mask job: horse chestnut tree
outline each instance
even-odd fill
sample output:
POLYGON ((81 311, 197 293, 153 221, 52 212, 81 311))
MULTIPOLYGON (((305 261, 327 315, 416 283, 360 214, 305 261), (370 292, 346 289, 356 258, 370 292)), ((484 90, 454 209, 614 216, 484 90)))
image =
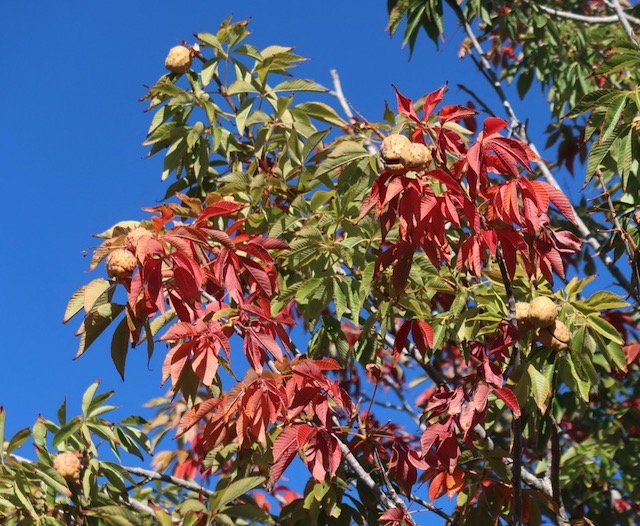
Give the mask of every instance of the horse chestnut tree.
MULTIPOLYGON (((146 142, 151 154, 165 153, 162 180, 171 180, 163 204, 144 209, 139 221, 122 222, 104 231, 90 267, 101 274, 73 294, 63 320, 81 318, 79 357, 98 339, 110 339, 113 363, 124 378, 128 347, 141 345, 163 357, 162 377, 171 397, 153 402, 158 415, 148 423, 134 417, 116 424, 103 419, 111 393, 98 394, 96 383, 84 394, 81 416, 68 419, 63 405, 57 423, 43 418, 3 446, 0 467, 0 516, 6 524, 385 524, 630 524, 640 509, 637 466, 640 459, 636 334, 637 280, 613 260, 627 258, 635 270, 637 227, 631 210, 638 199, 637 70, 640 54, 633 31, 640 21, 618 2, 525 2, 515 10, 506 2, 451 2, 445 15, 458 17, 467 34, 459 55, 473 55, 508 111, 503 118, 455 100, 445 86, 424 86, 425 95, 415 102, 404 94, 417 86, 394 87, 395 112, 387 111, 383 123, 353 118, 342 93, 291 75, 290 69, 303 59, 286 46, 258 49, 249 43, 247 22, 224 22, 216 33, 197 33, 195 42, 171 50, 164 74, 144 98, 153 114, 146 142), (561 141, 557 166, 545 163, 510 106, 502 84, 514 79, 523 97, 536 75, 548 90, 553 109, 549 144, 561 141), (574 169, 566 146, 570 127, 581 128, 588 183, 599 185, 589 222, 584 207, 571 203, 553 176, 560 165, 574 169), (593 38, 592 61, 573 67, 570 54, 549 60, 548 44, 563 35, 581 49, 593 38), (152 469, 125 466, 99 457, 100 443, 144 457, 155 449, 152 469), (597 256, 628 297, 594 287, 593 264, 597 256), (13 452, 32 436, 38 460, 19 457, 13 452), (157 451, 167 433, 175 437, 176 449, 157 451), (346 111, 345 119, 330 103, 338 101, 346 111)), ((402 27, 411 47, 421 27, 436 41, 441 36, 444 13, 440 2, 389 1, 391 33, 402 27)))

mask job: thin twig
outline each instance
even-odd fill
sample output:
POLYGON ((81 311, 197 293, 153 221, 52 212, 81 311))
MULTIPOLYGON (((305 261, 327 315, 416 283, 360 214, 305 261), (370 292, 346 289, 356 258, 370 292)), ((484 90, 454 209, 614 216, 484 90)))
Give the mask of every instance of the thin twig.
MULTIPOLYGON (((589 24, 604 24, 617 23, 619 19, 618 15, 602 16, 592 16, 579 14, 560 10, 541 4, 534 2, 525 2, 542 11, 557 17, 563 18, 586 23, 589 24)), ((632 16, 624 12, 624 18, 637 25, 640 25, 640 19, 632 16)))
POLYGON ((439 508, 412 493, 409 497, 410 500, 413 501, 422 506, 426 509, 438 515, 442 518, 449 524, 453 524, 453 519, 439 508))
POLYGON ((402 509, 406 511, 406 505, 403 500, 399 498, 388 476, 384 465, 377 449, 373 447, 373 454, 375 462, 379 469, 385 483, 386 488, 390 499, 398 505, 402 509))
POLYGON ((390 509, 398 507, 378 486, 376 483, 359 462, 350 450, 348 446, 335 433, 331 435, 337 440, 344 459, 345 459, 362 483, 369 488, 384 509, 390 509))
MULTIPOLYGON (((358 122, 354 115, 350 105, 344 94, 338 72, 334 68, 330 72, 332 78, 334 90, 329 93, 336 97, 344 113, 352 124, 358 122)), ((364 146, 371 155, 378 155, 378 149, 374 143, 367 138, 365 138, 364 146)))

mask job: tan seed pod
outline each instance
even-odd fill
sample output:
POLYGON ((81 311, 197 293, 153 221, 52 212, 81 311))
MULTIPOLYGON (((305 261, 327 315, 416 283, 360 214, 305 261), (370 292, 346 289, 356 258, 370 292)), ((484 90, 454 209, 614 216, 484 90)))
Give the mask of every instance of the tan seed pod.
POLYGON ((541 328, 539 329, 537 338, 540 343, 546 347, 558 351, 567 349, 570 341, 570 335, 568 327, 561 321, 556 319, 549 327, 541 328))
POLYGON ((136 227, 127 234, 125 242, 126 248, 130 251, 135 254, 138 246, 141 240, 145 238, 151 237, 151 232, 144 228, 140 227, 136 227))
POLYGON ((549 327, 558 316, 558 309, 554 302, 548 297, 544 296, 540 296, 533 299, 530 303, 528 317, 529 322, 535 327, 540 328, 549 327))
POLYGON ((519 330, 527 330, 533 328, 529 320, 529 314, 530 304, 527 302, 516 302, 515 307, 515 313, 518 326, 519 330))
POLYGON ((110 277, 114 277, 120 279, 124 279, 130 277, 137 265, 137 260, 133 253, 128 250, 123 248, 119 248, 110 253, 107 258, 106 265, 107 273, 110 277))
POLYGON ((170 71, 177 74, 185 73, 191 66, 192 62, 192 57, 191 52, 187 47, 179 45, 172 48, 171 49, 165 60, 165 67, 170 71))
POLYGON ((420 169, 424 168, 430 164, 432 160, 431 150, 425 145, 421 143, 411 143, 402 148, 401 154, 401 158, 404 165, 410 168, 415 168, 420 169))
POLYGON ((394 171, 405 169, 402 155, 403 149, 411 144, 410 140, 405 136, 400 134, 391 134, 383 140, 380 151, 381 155, 387 169, 394 171))
POLYGON ((69 482, 76 482, 80 480, 81 464, 76 454, 68 452, 58 453, 54 459, 53 464, 54 469, 66 480, 69 482))

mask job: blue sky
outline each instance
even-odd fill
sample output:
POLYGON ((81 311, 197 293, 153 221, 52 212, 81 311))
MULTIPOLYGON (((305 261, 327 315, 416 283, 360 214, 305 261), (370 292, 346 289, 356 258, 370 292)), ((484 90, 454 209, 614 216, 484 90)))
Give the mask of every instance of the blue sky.
MULTIPOLYGON (((355 108, 372 121, 381 118, 385 100, 395 102, 391 83, 414 99, 450 81, 449 102, 466 103, 470 98, 455 87, 458 82, 466 83, 496 108, 500 108, 471 63, 456 58, 462 32, 451 23, 447 40, 438 52, 425 36, 419 40, 412 61, 398 38, 391 39, 386 32, 386 2, 325 0, 312 10, 299 2, 238 0, 223 2, 75 2, 12 2, 4 5, 0 47, 5 65, 2 69, 3 121, 1 128, 4 192, 7 208, 0 261, 3 282, 0 404, 7 410, 7 435, 32 424, 40 413, 50 417, 66 396, 71 415, 78 411, 82 392, 99 377, 104 389, 116 389, 115 403, 123 407, 122 415, 140 412, 141 403, 166 391, 160 387, 162 347, 147 368, 145 349, 130 351, 125 383, 121 381, 110 360, 108 340, 96 343, 84 356, 75 362, 77 319, 65 327, 60 323, 68 297, 81 285, 102 274, 102 269, 88 274, 89 258, 82 255, 99 244, 91 236, 121 220, 147 218, 141 207, 152 206, 164 195, 165 187, 160 181, 162 156, 146 160, 143 142, 150 117, 138 99, 164 73, 163 62, 168 49, 199 31, 215 32, 220 21, 232 14, 236 20, 250 17, 251 43, 260 48, 271 44, 294 45, 298 53, 311 59, 299 68, 299 75, 329 86, 331 69, 338 69, 345 93, 355 108)), ((546 112, 545 100, 534 90, 527 104, 515 103, 523 118, 546 112)), ((535 138, 547 122, 533 119, 530 128, 535 138)))

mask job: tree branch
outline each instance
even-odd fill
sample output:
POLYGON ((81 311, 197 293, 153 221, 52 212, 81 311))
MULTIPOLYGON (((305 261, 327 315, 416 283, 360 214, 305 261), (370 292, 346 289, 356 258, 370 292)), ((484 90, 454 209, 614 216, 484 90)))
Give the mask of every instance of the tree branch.
MULTIPOLYGON (((541 4, 534 2, 525 2, 532 6, 548 14, 562 18, 582 22, 589 24, 607 24, 616 23, 620 20, 617 14, 609 16, 589 16, 560 10, 541 4)), ((623 12, 624 18, 633 24, 640 25, 640 19, 623 12)))
POLYGON ((621 5, 619 0, 605 0, 605 3, 614 10, 619 21, 623 28, 627 34, 629 40, 637 46, 638 44, 635 34, 623 9, 621 5))
MULTIPOLYGON (((557 189, 562 189, 541 156, 535 145, 528 136, 524 125, 518 118, 505 92, 500 79, 490 63, 475 34, 455 0, 447 0, 448 5, 452 8, 466 32, 478 57, 477 62, 478 66, 485 75, 493 89, 499 98, 510 121, 511 126, 517 138, 528 144, 531 149, 539 158, 537 164, 543 176, 547 182, 557 189)), ((620 287, 626 290, 631 290, 631 284, 624 274, 618 269, 612 258, 602 252, 602 245, 593 235, 585 223, 578 215, 573 205, 572 210, 576 218, 577 228, 584 241, 589 245, 603 262, 612 276, 617 280, 620 287)))
POLYGON ((621 237, 633 275, 633 280, 636 286, 629 289, 628 292, 633 295, 636 300, 640 302, 640 292, 637 287, 640 287, 640 277, 638 268, 636 264, 636 255, 637 247, 628 232, 622 227, 609 192, 603 179, 601 171, 597 169, 596 174, 602 189, 611 217, 611 221, 613 222, 615 229, 621 237))
POLYGON ((561 453, 559 439, 559 427, 554 418, 552 416, 551 420, 550 449, 549 462, 547 467, 550 477, 553 500, 557 507, 556 518, 558 526, 568 526, 570 523, 564 505, 561 493, 560 484, 560 459, 561 453))
MULTIPOLYGON (((349 120, 353 124, 358 122, 354 115, 350 105, 343 92, 339 75, 336 69, 332 69, 330 72, 333 82, 334 90, 329 93, 336 97, 342 109, 349 120)), ((375 144, 366 138, 364 144, 368 152, 372 155, 378 155, 378 149, 375 144)))
POLYGON ((137 467, 121 466, 129 473, 138 476, 145 477, 151 480, 157 480, 173 484, 207 496, 211 496, 215 494, 215 492, 194 482, 173 476, 142 468, 137 467))
POLYGON ((157 515, 155 511, 149 506, 138 500, 131 497, 126 498, 120 497, 119 501, 123 505, 143 514, 149 515, 156 519, 157 519, 157 515))
MULTIPOLYGON (((512 446, 513 467, 512 474, 512 478, 514 498, 513 521, 516 526, 519 526, 522 522, 522 436, 521 419, 514 416, 512 424, 513 439, 512 446)), ((512 287, 511 280, 506 267, 502 255, 502 250, 500 246, 497 255, 497 260, 501 273, 509 308, 509 324, 517 329, 517 325, 515 307, 515 300, 512 287)), ((521 361, 521 349, 518 341, 516 340, 513 347, 511 363, 514 367, 520 365, 521 361)))

